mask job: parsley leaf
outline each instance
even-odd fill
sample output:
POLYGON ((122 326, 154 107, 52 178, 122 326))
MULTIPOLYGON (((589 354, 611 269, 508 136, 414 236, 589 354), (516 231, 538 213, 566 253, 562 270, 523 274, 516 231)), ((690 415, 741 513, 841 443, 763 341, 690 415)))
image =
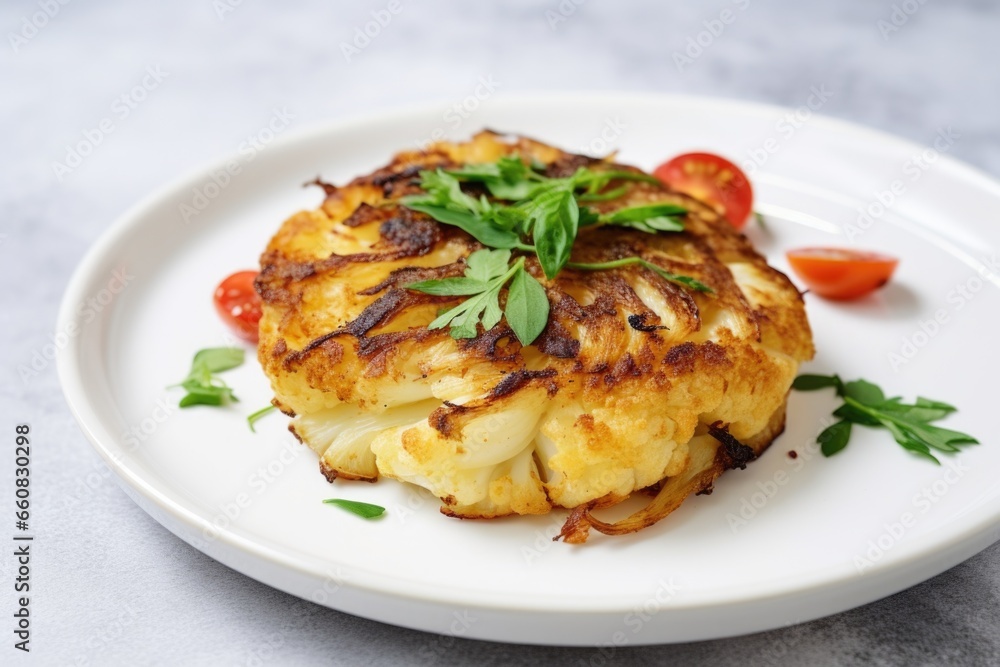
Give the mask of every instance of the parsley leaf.
POLYGON ((858 402, 865 405, 877 405, 885 402, 885 396, 881 389, 877 386, 864 380, 858 380, 844 384, 840 392, 842 396, 853 399, 858 402))
POLYGON ((421 186, 427 193, 424 203, 434 205, 475 212, 479 212, 479 201, 473 197, 463 192, 461 188, 461 181, 453 175, 448 173, 441 169, 432 171, 426 170, 420 172, 421 186))
POLYGON ((422 281, 408 285, 408 289, 439 296, 466 296, 470 297, 458 305, 441 313, 427 326, 431 329, 449 327, 449 334, 455 339, 473 338, 478 335, 478 327, 481 323, 485 330, 491 330, 504 315, 518 339, 525 346, 534 341, 544 328, 548 320, 549 303, 543 286, 525 270, 523 256, 510 265, 510 250, 482 250, 472 253, 468 259, 464 277, 422 281), (501 312, 499 296, 501 291, 510 282, 505 307, 501 312))
POLYGON ((793 383, 792 387, 803 392, 833 387, 844 402, 833 414, 842 420, 822 431, 817 439, 825 456, 831 456, 845 448, 850 438, 852 424, 885 428, 903 448, 939 464, 931 450, 949 453, 958 452, 961 445, 978 444, 978 440, 970 435, 930 424, 956 411, 955 407, 948 404, 920 397, 912 404, 903 403, 901 397, 886 398, 881 388, 874 384, 861 379, 845 383, 838 376, 800 375, 793 383))
POLYGON ((555 277, 569 259, 573 244, 577 235, 579 222, 579 207, 571 191, 565 188, 553 188, 533 201, 530 216, 535 243, 535 250, 540 264, 547 278, 551 279, 555 277))
POLYGON ((446 173, 452 176, 467 181, 480 182, 484 184, 489 191, 491 195, 499 199, 516 200, 522 200, 530 197, 537 183, 542 177, 536 173, 518 157, 510 156, 503 156, 495 163, 468 165, 458 170, 451 170, 446 173))
POLYGON ((183 408, 195 405, 206 405, 219 406, 238 401, 231 388, 214 374, 237 367, 244 362, 244 351, 240 348, 207 348, 196 353, 192 361, 191 369, 187 377, 176 385, 185 389, 187 393, 179 402, 179 407, 183 408))
POLYGON ((830 387, 838 387, 838 393, 842 393, 842 389, 843 384, 838 375, 828 376, 807 374, 803 374, 796 377, 792 384, 792 388, 800 391, 810 391, 830 387))
POLYGON ((467 259, 467 265, 466 278, 485 283, 496 277, 503 275, 508 269, 511 255, 509 251, 502 250, 491 252, 474 252, 467 259))
POLYGON ((186 382, 181 385, 188 393, 179 401, 179 407, 184 408, 196 405, 222 406, 238 400, 228 386, 203 385, 193 382, 186 382))
POLYGON ((510 250, 489 250, 483 249, 470 254, 464 277, 423 281, 407 285, 408 289, 435 295, 450 296, 467 295, 471 297, 458 305, 442 313, 429 324, 427 328, 436 329, 450 326, 450 333, 455 339, 472 338, 478 336, 478 324, 482 323, 486 331, 496 325, 501 318, 499 302, 499 292, 518 267, 523 267, 523 257, 512 267, 508 266, 510 250))
POLYGON ((840 451, 847 445, 850 438, 852 424, 848 421, 839 421, 827 428, 818 435, 817 441, 821 446, 821 450, 824 455, 828 457, 840 451))
POLYGON ((321 501, 325 504, 337 506, 365 519, 372 519, 382 516, 385 512, 385 508, 377 505, 344 499, 336 498, 331 498, 321 501))
POLYGON ((239 348, 209 348, 198 351, 193 360, 193 366, 202 365, 211 373, 216 373, 225 371, 240 366, 244 362, 245 354, 243 349, 239 348))
POLYGON ((518 247, 520 240, 517 234, 512 231, 493 224, 472 212, 459 210, 415 201, 411 201, 405 204, 410 209, 427 214, 439 222, 458 227, 472 236, 481 243, 489 247, 507 249, 518 247))
POLYGON ((662 185, 661 181, 654 176, 639 172, 620 170, 593 171, 581 167, 573 177, 580 185, 586 186, 586 193, 590 195, 598 193, 613 180, 636 181, 662 185))
POLYGON ((601 222, 634 228, 649 233, 655 233, 659 231, 677 232, 685 229, 680 217, 687 214, 687 210, 682 207, 670 204, 656 204, 622 209, 598 218, 601 222))
POLYGON ((549 303, 544 287, 523 268, 514 275, 509 288, 505 312, 508 323, 520 341, 533 342, 541 333, 547 324, 549 312, 549 303))
POLYGON ((577 196, 578 201, 583 202, 596 202, 607 201, 619 198, 628 193, 628 186, 624 185, 602 193, 584 193, 577 196))

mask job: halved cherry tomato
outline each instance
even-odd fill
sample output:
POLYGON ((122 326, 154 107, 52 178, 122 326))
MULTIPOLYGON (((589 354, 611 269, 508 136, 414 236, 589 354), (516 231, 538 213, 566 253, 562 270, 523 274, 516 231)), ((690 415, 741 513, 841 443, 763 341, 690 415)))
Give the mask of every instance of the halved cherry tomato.
POLYGON ((675 157, 656 168, 654 175, 667 185, 713 206, 738 229, 742 228, 747 221, 753 206, 753 191, 749 180, 740 168, 725 158, 709 153, 689 153, 675 157))
POLYGON ((859 298, 885 285, 891 277, 898 263, 898 259, 879 253, 840 248, 814 247, 788 251, 787 257, 794 272, 808 287, 810 291, 828 299, 845 300, 859 298))
POLYGON ((250 342, 258 343, 258 323, 262 315, 260 298, 254 287, 254 281, 258 272, 249 270, 235 273, 224 279, 215 290, 213 300, 218 314, 237 336, 250 342))

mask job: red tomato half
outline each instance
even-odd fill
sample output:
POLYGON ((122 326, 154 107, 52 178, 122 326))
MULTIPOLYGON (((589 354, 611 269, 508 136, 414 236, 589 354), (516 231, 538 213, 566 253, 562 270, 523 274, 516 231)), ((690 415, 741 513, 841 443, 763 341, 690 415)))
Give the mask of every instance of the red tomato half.
POLYGON ((257 271, 240 271, 224 279, 215 290, 213 299, 217 311, 222 320, 241 338, 254 343, 258 342, 258 323, 261 317, 261 300, 254 287, 254 281, 257 275, 257 271))
POLYGON ((862 297, 883 286, 889 281, 898 263, 896 258, 878 253, 839 248, 819 248, 815 247, 788 251, 787 257, 794 272, 808 287, 810 291, 829 299, 846 300, 862 297))
POLYGON ((739 167, 722 157, 708 153, 689 153, 675 157, 661 165, 654 171, 654 175, 667 185, 715 207, 738 229, 745 225, 752 210, 753 202, 753 191, 749 180, 739 167))

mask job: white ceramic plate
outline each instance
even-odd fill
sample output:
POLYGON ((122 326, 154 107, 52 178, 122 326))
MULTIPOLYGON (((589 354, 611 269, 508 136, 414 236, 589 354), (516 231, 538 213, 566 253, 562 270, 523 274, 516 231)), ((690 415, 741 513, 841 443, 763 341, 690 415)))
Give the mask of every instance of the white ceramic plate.
POLYGON ((224 161, 158 191, 120 219, 93 248, 70 282, 59 327, 70 336, 58 362, 65 394, 85 433, 137 503, 176 535, 228 566, 284 591, 345 611, 402 626, 485 639, 532 643, 590 645, 642 644, 722 637, 799 622, 861 605, 920 582, 968 558, 1000 537, 1000 445, 993 436, 995 344, 1000 304, 995 249, 1000 248, 1000 185, 943 155, 952 147, 939 139, 938 152, 817 115, 792 123, 787 109, 689 97, 605 94, 564 94, 490 99, 460 124, 439 105, 317 127, 270 143, 220 188, 211 178, 225 170, 224 161), (867 378, 909 398, 918 393, 960 406, 946 424, 985 439, 939 467, 909 456, 884 433, 858 429, 848 449, 831 460, 818 456, 812 440, 836 402, 827 394, 792 394, 787 431, 757 463, 722 477, 712 495, 690 498, 679 511, 651 529, 619 539, 596 535, 582 548, 551 542, 563 515, 490 522, 457 521, 440 515, 433 497, 394 482, 326 484, 310 451, 292 441, 281 415, 270 415, 252 435, 244 415, 270 401, 267 382, 254 360, 225 376, 243 401, 233 409, 174 410, 179 393, 164 388, 184 376, 194 350, 228 342, 211 304, 210 292, 220 278, 236 269, 254 267, 260 250, 287 215, 320 202, 321 192, 300 186, 317 175, 339 183, 384 164, 396 150, 424 142, 439 128, 458 139, 483 127, 528 134, 571 150, 620 148, 620 160, 649 169, 676 153, 699 148, 762 164, 752 176, 760 209, 770 216, 767 230, 751 225, 747 232, 775 266, 785 269, 784 249, 808 245, 854 245, 890 252, 903 258, 894 282, 874 297, 843 305, 807 298, 818 354, 807 370, 867 378), (319 501, 335 495, 386 505, 388 516, 369 523, 319 501), (858 220, 862 208, 871 208, 871 223, 858 220), (199 211, 185 223, 182 204, 199 211), (122 268, 127 287, 111 279, 122 268))

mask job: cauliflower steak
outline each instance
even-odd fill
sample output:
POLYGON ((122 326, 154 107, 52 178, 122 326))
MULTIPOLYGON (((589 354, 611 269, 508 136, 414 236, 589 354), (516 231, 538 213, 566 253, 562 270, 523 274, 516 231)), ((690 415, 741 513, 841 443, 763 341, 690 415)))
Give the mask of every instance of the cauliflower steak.
POLYGON ((263 253, 257 287, 263 301, 258 357, 273 386, 276 406, 292 418, 290 429, 317 454, 326 478, 374 481, 384 476, 424 487, 443 500, 442 512, 458 518, 486 518, 572 509, 561 536, 568 542, 584 542, 591 528, 610 534, 633 532, 666 516, 689 495, 708 490, 720 473, 757 457, 783 429, 786 397, 799 364, 813 355, 812 339, 800 294, 783 274, 773 269, 717 211, 705 203, 646 180, 614 182, 620 194, 590 205, 600 213, 663 202, 686 208, 683 232, 654 234, 620 227, 581 228, 572 252, 573 262, 606 262, 634 256, 707 285, 712 292, 693 291, 641 265, 594 272, 569 267, 547 280, 534 254, 526 256, 524 268, 544 286, 550 309, 548 323, 531 345, 522 346, 505 319, 473 338, 457 339, 427 324, 461 299, 406 289, 418 281, 462 276, 469 255, 483 246, 467 233, 402 205, 400 198, 420 193, 421 170, 491 163, 504 156, 518 156, 551 177, 572 174, 577 168, 640 170, 562 151, 536 141, 484 132, 465 143, 437 143, 422 151, 400 152, 388 166, 341 187, 323 184, 327 196, 320 209, 298 213, 285 222, 263 253), (654 497, 645 509, 618 523, 603 523, 592 511, 618 503, 641 489, 654 497))

